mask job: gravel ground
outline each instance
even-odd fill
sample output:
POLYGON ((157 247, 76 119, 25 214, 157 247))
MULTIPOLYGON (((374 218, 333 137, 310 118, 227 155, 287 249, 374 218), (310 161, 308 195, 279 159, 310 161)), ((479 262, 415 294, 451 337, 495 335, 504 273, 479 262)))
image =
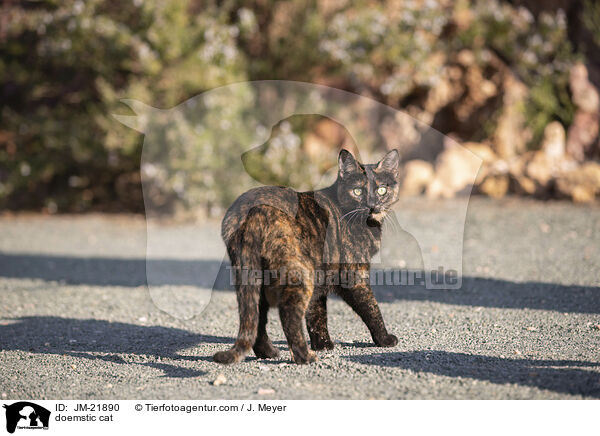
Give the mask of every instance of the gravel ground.
MULTIPOLYGON (((227 367, 211 362, 212 353, 229 347, 238 328, 235 295, 229 290, 215 290, 205 312, 188 320, 171 317, 153 304, 145 284, 146 223, 139 217, 90 215, 74 216, 3 215, 0 219, 0 393, 3 399, 159 399, 515 399, 600 398, 600 207, 509 199, 498 201, 475 197, 470 202, 464 236, 463 287, 457 291, 432 291, 416 286, 380 287, 376 291, 388 327, 399 339, 399 345, 391 349, 373 347, 367 329, 343 302, 332 298, 329 305, 329 326, 337 348, 319 354, 319 362, 304 367, 292 364, 275 310, 270 313, 269 332, 282 353, 279 360, 267 361, 250 357, 243 363, 227 367), (226 380, 223 384, 212 384, 221 373, 226 380)), ((218 222, 197 226, 168 223, 152 227, 167 249, 163 257, 189 266, 192 258, 218 268, 223 247, 217 247, 218 222)), ((421 200, 401 204, 400 213, 415 226, 427 227, 431 222, 444 221, 454 202, 434 203, 421 200)), ((406 264, 418 263, 419 253, 407 242, 406 264)), ((442 234, 435 249, 444 252, 448 243, 442 234)))

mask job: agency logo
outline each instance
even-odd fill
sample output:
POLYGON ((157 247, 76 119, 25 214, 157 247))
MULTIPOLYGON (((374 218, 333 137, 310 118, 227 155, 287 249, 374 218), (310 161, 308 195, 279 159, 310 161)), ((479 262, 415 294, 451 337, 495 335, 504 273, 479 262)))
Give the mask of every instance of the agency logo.
POLYGON ((10 405, 2 405, 6 410, 6 428, 9 433, 14 433, 16 429, 48 429, 50 416, 50 411, 43 407, 31 402, 21 401, 23 402, 17 402, 10 405))

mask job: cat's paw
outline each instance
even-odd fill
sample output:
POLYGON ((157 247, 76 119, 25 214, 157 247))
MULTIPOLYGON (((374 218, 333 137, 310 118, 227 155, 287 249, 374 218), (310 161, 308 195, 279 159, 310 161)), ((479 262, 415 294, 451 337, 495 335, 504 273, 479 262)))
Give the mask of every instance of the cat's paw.
POLYGON ((376 345, 382 347, 392 347, 397 345, 398 344, 398 340, 396 336, 391 334, 389 334, 380 339, 375 341, 376 345))
POLYGON ((271 359, 279 357, 279 350, 273 346, 271 342, 263 342, 254 344, 253 350, 257 358, 264 359, 271 359))
POLYGON ((296 350, 292 352, 292 357, 295 363, 298 364, 306 364, 314 362, 317 360, 317 356, 315 352, 310 350, 306 350, 306 352, 302 352, 298 350, 296 350))
POLYGON ((232 350, 227 350, 229 351, 221 351, 214 354, 213 359, 215 362, 225 364, 229 364, 233 363, 238 362, 240 361, 240 357, 239 354, 232 350))
POLYGON ((334 348, 334 344, 331 340, 330 338, 323 339, 319 338, 313 338, 315 339, 311 339, 311 348, 316 351, 328 350, 332 350, 334 348))

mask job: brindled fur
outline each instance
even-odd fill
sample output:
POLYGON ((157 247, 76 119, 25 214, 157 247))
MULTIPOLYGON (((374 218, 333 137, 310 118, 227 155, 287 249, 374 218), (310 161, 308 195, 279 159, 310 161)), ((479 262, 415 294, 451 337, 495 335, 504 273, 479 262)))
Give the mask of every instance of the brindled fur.
POLYGON ((342 150, 338 159, 339 168, 337 182, 324 190, 298 193, 289 188, 272 186, 253 189, 240 196, 226 213, 222 225, 222 235, 237 279, 235 284, 239 311, 239 333, 231 350, 215 353, 214 360, 221 363, 239 362, 252 349, 258 358, 276 358, 279 353, 270 340, 266 332, 267 314, 270 307, 278 307, 281 322, 293 360, 300 364, 316 361, 315 350, 332 349, 334 345, 327 329, 327 296, 335 292, 359 315, 368 328, 376 345, 390 348, 397 344, 397 337, 388 333, 368 280, 360 280, 345 286, 341 277, 350 273, 352 277, 368 277, 371 259, 380 248, 382 222, 391 206, 398 198, 398 174, 399 156, 396 150, 389 152, 378 164, 364 165, 356 161, 348 151, 342 150), (288 271, 298 276, 293 281, 291 276, 282 282, 282 274, 270 280, 263 280, 264 276, 250 280, 239 279, 244 271, 288 271), (312 350, 308 348, 303 329, 304 320, 307 326, 312 350), (328 280, 314 281, 316 271, 325 272, 328 280))

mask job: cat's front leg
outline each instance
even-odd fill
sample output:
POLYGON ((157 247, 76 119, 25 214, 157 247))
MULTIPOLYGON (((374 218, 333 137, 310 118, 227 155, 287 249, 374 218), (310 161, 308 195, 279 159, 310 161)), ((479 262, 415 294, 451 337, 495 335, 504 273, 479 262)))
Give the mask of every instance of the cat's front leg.
MULTIPOLYGON (((342 287, 339 293, 342 298, 360 317, 367 326, 376 345, 383 347, 391 347, 397 345, 398 341, 397 337, 387 331, 384 321, 370 285, 367 279, 360 279, 350 286, 342 287)), ((364 277, 364 270, 354 272, 360 274, 364 277)))

